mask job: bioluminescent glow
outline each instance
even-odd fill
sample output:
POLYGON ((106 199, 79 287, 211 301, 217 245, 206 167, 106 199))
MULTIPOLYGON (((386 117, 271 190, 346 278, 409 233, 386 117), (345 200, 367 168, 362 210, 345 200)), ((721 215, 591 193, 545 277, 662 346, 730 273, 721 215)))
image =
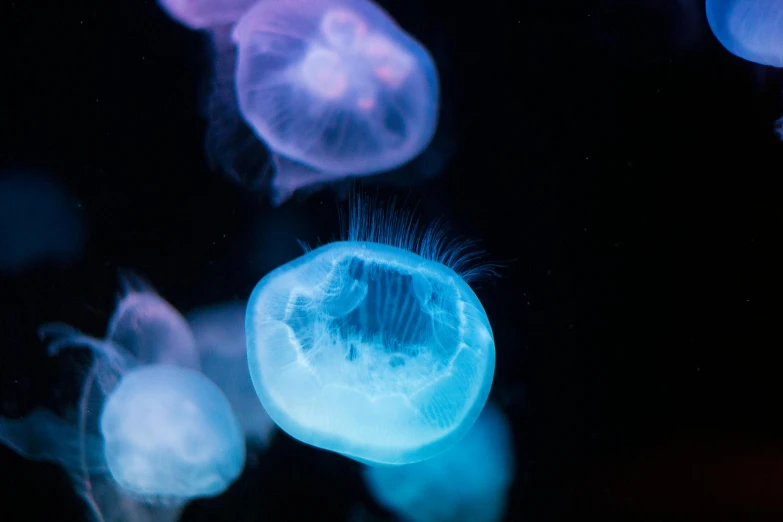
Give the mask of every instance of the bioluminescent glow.
POLYGON ((158 4, 172 19, 185 26, 194 30, 211 28, 217 26, 235 23, 242 15, 248 9, 259 0, 158 0, 158 4))
POLYGON ((496 522, 502 519, 505 509, 507 493, 514 477, 514 454, 511 429, 503 413, 489 402, 474 425, 463 438, 448 450, 430 459, 405 466, 388 467, 367 467, 364 471, 365 482, 376 501, 406 521, 413 522, 496 522))
POLYGON ((723 46, 733 54, 748 61, 776 67, 783 67, 783 0, 707 0, 706 7, 708 22, 714 34, 723 46))
MULTIPOLYGON (((437 126, 439 107, 439 79, 433 59, 424 47, 395 23, 390 16, 369 0, 265 0, 257 3, 243 15, 233 30, 230 41, 222 42, 220 34, 215 34, 216 57, 232 50, 223 48, 227 44, 236 46, 236 60, 230 60, 233 83, 221 78, 225 67, 216 66, 216 85, 231 84, 242 118, 271 151, 273 204, 281 204, 300 188, 327 183, 353 176, 363 176, 393 170, 409 162, 428 146, 437 126)), ((225 90, 216 87, 212 96, 208 148, 228 170, 235 170, 239 150, 251 146, 246 139, 226 139, 232 134, 223 127, 234 128, 237 122, 230 112, 237 109, 220 101, 226 97, 225 90), (221 161, 220 156, 229 156, 231 161, 221 161)))
POLYGON ((245 459, 245 447, 241 429, 226 398, 217 386, 199 372, 167 365, 142 366, 125 374, 107 399, 101 415, 100 423, 107 463, 113 478, 125 490, 142 497, 161 497, 169 500, 186 501, 194 498, 215 496, 223 492, 241 474, 245 459))
POLYGON ((216 384, 191 367, 194 360, 189 350, 195 350, 195 342, 187 324, 179 314, 148 287, 140 291, 140 280, 125 274, 124 293, 113 316, 105 339, 94 338, 62 323, 52 323, 40 327, 39 336, 48 342, 49 355, 55 356, 65 351, 86 348, 93 354, 93 360, 81 387, 80 400, 73 412, 60 415, 38 408, 22 419, 0 418, 0 441, 26 458, 56 462, 68 472, 78 493, 87 503, 95 521, 168 522, 176 520, 185 504, 192 499, 215 496, 226 490, 241 474, 245 461, 245 442, 242 430, 228 400, 216 384), (171 344, 183 339, 192 343, 184 353, 171 344), (131 280, 135 281, 135 290, 130 289, 131 280))
POLYGON ((418 235, 416 224, 409 213, 382 209, 374 211, 357 199, 351 210, 348 238, 319 247, 269 273, 256 285, 248 304, 246 322, 249 367, 254 386, 267 412, 284 431, 304 442, 371 464, 405 464, 427 459, 449 448, 467 432, 481 411, 489 393, 494 370, 495 352, 493 336, 485 311, 467 282, 482 272, 481 267, 469 269, 476 256, 465 243, 444 242, 443 228, 435 226, 418 235))
POLYGON ((215 383, 226 396, 247 438, 267 446, 270 442, 275 430, 275 425, 259 401, 252 384, 247 361, 247 347, 244 327, 246 307, 246 302, 239 301, 209 306, 189 312, 186 317, 191 326, 199 353, 202 373, 215 383))
POLYGON ((132 272, 124 271, 121 274, 121 293, 107 329, 106 338, 131 353, 140 364, 167 364, 199 370, 199 355, 194 337, 190 327, 184 317, 169 303, 160 296, 151 285, 132 272))

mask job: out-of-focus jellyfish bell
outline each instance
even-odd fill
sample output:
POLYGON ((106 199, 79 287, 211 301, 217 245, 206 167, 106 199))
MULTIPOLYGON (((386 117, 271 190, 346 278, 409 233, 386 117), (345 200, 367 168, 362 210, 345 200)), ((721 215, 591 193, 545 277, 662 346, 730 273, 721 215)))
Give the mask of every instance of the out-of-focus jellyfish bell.
POLYGON ((85 226, 76 201, 72 199, 65 189, 50 177, 36 172, 0 172, 0 271, 17 272, 34 263, 44 261, 70 262, 80 255, 85 241, 85 226))
POLYGON ((210 306, 195 310, 187 314, 187 319, 193 330, 200 358, 202 372, 220 388, 228 399, 241 425, 246 437, 266 446, 270 443, 274 431, 275 425, 260 403, 254 390, 247 363, 247 348, 244 327, 246 303, 240 301, 210 306))
POLYGON ((478 275, 481 268, 470 270, 467 263, 476 259, 475 252, 467 252, 465 243, 443 243, 443 228, 433 227, 420 236, 410 213, 370 209, 357 200, 351 211, 348 238, 317 248, 266 275, 256 286, 248 303, 246 322, 249 367, 255 388, 268 414, 283 430, 299 440, 371 464, 405 464, 430 458, 454 444, 470 429, 487 399, 494 371, 495 351, 492 332, 484 309, 466 281, 478 275))
MULTIPOLYGON (((167 346, 160 340, 178 341, 182 335, 171 335, 171 325, 183 319, 154 294, 139 291, 144 306, 123 307, 121 300, 106 339, 96 339, 63 324, 55 323, 42 326, 39 334, 49 341, 49 353, 53 356, 67 349, 87 348, 95 355, 83 383, 80 401, 74 415, 62 417, 39 408, 21 420, 0 418, 0 441, 27 458, 57 462, 68 471, 79 494, 87 501, 95 520, 100 522, 148 520, 154 522, 174 522, 188 500, 221 494, 240 474, 245 464, 245 444, 242 430, 227 399, 216 385, 199 372, 191 368, 159 363, 164 360, 189 366, 192 361, 189 354, 184 359, 175 347, 167 346), (124 332, 113 340, 111 333, 124 332)), ((126 290, 125 299, 134 293, 126 290)))
MULTIPOLYGON (((356 176, 365 176, 393 170, 411 161, 429 145, 437 125, 439 106, 439 79, 433 59, 424 47, 395 23, 390 16, 369 0, 264 0, 257 3, 242 16, 231 35, 237 54, 233 85, 242 118, 271 150, 275 172, 272 181, 272 203, 281 204, 300 188, 356 176)), ((212 142, 213 156, 220 145, 212 142)))
POLYGON ((507 493, 514 477, 514 455, 511 431, 507 421, 502 412, 493 403, 488 403, 478 420, 464 438, 447 451, 428 460, 404 466, 390 467, 367 467, 364 471, 365 482, 376 501, 405 520, 411 522, 496 522, 502 519, 505 509, 507 493))
POLYGON ((239 425, 226 398, 215 384, 199 372, 167 365, 153 365, 136 369, 123 376, 106 401, 101 416, 101 430, 108 467, 115 481, 127 491, 142 497, 156 497, 177 501, 186 501, 193 498, 214 496, 223 492, 242 472, 245 457, 244 442, 239 425))
POLYGON ((169 364, 199 370, 199 355, 193 333, 185 318, 169 303, 160 296, 151 285, 135 274, 124 270, 121 274, 121 293, 107 329, 106 338, 126 349, 142 364, 169 364))
POLYGON ((733 54, 748 61, 776 67, 783 67, 783 0, 707 0, 706 7, 708 22, 713 32, 722 45, 733 54))
POLYGON ((259 0, 158 0, 160 7, 173 19, 179 23, 191 29, 197 30, 235 23, 249 7, 259 0))

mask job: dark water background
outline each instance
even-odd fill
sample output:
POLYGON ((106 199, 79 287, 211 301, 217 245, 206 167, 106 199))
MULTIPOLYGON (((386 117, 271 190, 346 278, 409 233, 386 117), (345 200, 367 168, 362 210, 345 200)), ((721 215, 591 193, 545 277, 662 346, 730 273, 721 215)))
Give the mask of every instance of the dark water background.
MULTIPOLYGON (((506 520, 541 521, 618 514, 626 520, 684 520, 783 512, 783 446, 780 311, 780 181, 783 151, 772 124, 783 112, 783 72, 742 61, 726 52, 709 33, 702 2, 685 0, 485 1, 380 1, 400 24, 429 47, 440 67, 445 110, 454 117, 455 152, 440 177, 412 188, 372 187, 383 199, 394 195, 418 207, 424 221, 445 215, 456 233, 479 239, 494 261, 510 261, 501 276, 478 287, 497 339, 497 368, 492 395, 512 421, 519 464, 506 520)), ((130 268, 145 276, 179 311, 246 296, 263 274, 298 255, 297 238, 311 243, 338 234, 338 201, 329 190, 276 209, 209 169, 203 150, 205 123, 199 112, 208 65, 205 38, 174 23, 150 0, 1 0, 2 67, 0 89, 0 169, 34 168, 52 173, 74 194, 90 229, 83 260, 69 265, 49 264, 0 278, 0 414, 17 417, 49 400, 58 373, 34 335, 38 324, 61 320, 95 335, 102 333, 114 306, 117 268, 130 268)), ((191 503, 182 521, 348 520, 358 505, 382 521, 385 513, 372 503, 362 484, 359 464, 279 436, 270 450, 249 463, 244 475, 223 497, 191 503)), ((0 447, 0 520, 82 520, 84 510, 58 466, 29 462, 0 447)))

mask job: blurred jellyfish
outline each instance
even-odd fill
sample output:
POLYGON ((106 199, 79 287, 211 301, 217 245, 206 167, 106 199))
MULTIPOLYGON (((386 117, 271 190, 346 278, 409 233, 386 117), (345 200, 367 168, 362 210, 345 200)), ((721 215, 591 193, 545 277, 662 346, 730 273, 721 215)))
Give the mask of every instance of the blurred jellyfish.
POLYGON ((126 287, 125 297, 121 300, 111 321, 107 338, 102 340, 88 336, 67 325, 56 323, 41 326, 40 336, 49 341, 49 353, 54 356, 67 349, 86 348, 93 353, 93 361, 83 384, 78 407, 72 415, 59 416, 45 409, 37 409, 23 419, 0 419, 0 440, 26 458, 60 463, 70 475, 78 494, 86 500, 96 521, 175 521, 188 500, 219 495, 240 475, 245 463, 245 446, 241 428, 225 395, 207 377, 190 368, 191 356, 181 357, 176 347, 164 346, 163 339, 175 343, 182 339, 178 321, 185 321, 167 303, 149 291, 131 291, 126 287))
POLYGON ((51 177, 35 172, 0 172, 0 271, 9 272, 17 272, 34 263, 45 261, 72 262, 81 254, 85 239, 85 226, 76 201, 51 177))
POLYGON ((486 272, 486 266, 470 266, 478 255, 470 250, 471 244, 444 241, 444 227, 436 226, 419 235, 416 222, 408 212, 371 208, 358 199, 352 205, 347 239, 317 248, 271 272, 257 284, 249 300, 246 319, 249 367, 255 388, 267 412, 282 429, 299 440, 371 464, 405 464, 429 458, 449 448, 470 429, 487 399, 494 371, 495 351, 492 332, 484 309, 467 282, 486 272))
POLYGON ((507 493, 514 477, 514 455, 511 430, 507 421, 501 410, 489 402, 477 421, 464 438, 447 451, 425 461, 398 467, 366 467, 364 471, 365 482, 376 501, 406 521, 413 522, 495 522, 502 519, 505 509, 507 493))
POLYGON ((202 372, 214 382, 225 394, 242 427, 246 437, 266 446, 270 443, 275 425, 259 402, 251 380, 247 362, 247 348, 244 327, 246 302, 233 302, 201 308, 187 314, 187 318, 193 330, 200 356, 202 372))
MULTIPOLYGON (((251 139, 258 136, 271 151, 270 161, 274 172, 271 183, 273 204, 283 204, 296 190, 356 176, 365 176, 393 170, 411 161, 429 145, 437 126, 439 107, 439 82, 436 67, 428 51, 394 22, 385 12, 369 0, 262 0, 244 14, 231 33, 216 31, 212 34, 216 58, 215 83, 209 104, 210 127, 207 145, 211 158, 235 177, 242 177, 246 168, 265 169, 264 165, 240 164, 258 144, 251 139), (234 134, 244 120, 256 136, 234 134)), ((430 158, 429 163, 437 165, 439 158, 430 158)))
POLYGON ((156 292, 152 286, 137 275, 129 271, 122 271, 120 277, 121 293, 107 329, 106 338, 129 352, 142 364, 168 364, 199 370, 199 355, 193 334, 185 318, 156 292))
POLYGON ((723 46, 733 54, 748 61, 776 67, 783 67, 783 0, 706 0, 707 18, 712 31, 723 46))
POLYGON ((172 19, 189 28, 196 30, 209 28, 222 25, 235 23, 247 9, 259 0, 157 0, 160 6, 172 19))

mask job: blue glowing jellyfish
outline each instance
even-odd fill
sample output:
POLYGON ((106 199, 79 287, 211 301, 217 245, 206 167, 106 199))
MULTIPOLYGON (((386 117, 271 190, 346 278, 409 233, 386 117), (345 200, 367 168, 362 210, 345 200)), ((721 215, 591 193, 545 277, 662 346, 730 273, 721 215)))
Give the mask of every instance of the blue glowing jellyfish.
POLYGON ((249 366, 255 389, 269 415, 283 430, 299 440, 371 464, 404 464, 429 458, 449 448, 469 430, 487 399, 494 371, 495 351, 492 332, 484 309, 467 282, 480 274, 483 268, 468 269, 477 256, 464 243, 444 242, 444 228, 436 226, 419 235, 410 213, 380 209, 374 211, 357 199, 351 210, 348 239, 321 246, 269 273, 256 286, 249 300, 246 321, 249 366))
POLYGON ((707 0, 706 7, 708 22, 713 32, 722 45, 733 54, 748 61, 776 67, 783 67, 783 0, 707 0))
MULTIPOLYGON (((78 494, 85 499, 96 521, 125 520, 175 521, 188 500, 219 495, 240 475, 245 463, 245 445, 242 430, 228 400, 216 385, 198 371, 170 364, 142 364, 131 351, 111 338, 96 339, 63 324, 54 323, 42 326, 39 333, 47 341, 50 355, 77 348, 87 348, 93 355, 93 361, 83 382, 78 407, 62 416, 40 408, 22 419, 0 418, 0 441, 27 458, 55 462, 63 466, 70 475, 78 494)), ((145 317, 141 310, 158 311, 156 306, 125 309, 120 305, 111 324, 126 324, 127 328, 116 328, 112 331, 137 332, 143 343, 123 335, 130 349, 137 349, 148 360, 170 359, 169 355, 160 358, 147 350, 158 345, 165 355, 177 352, 153 341, 156 334, 168 339, 169 330, 161 327, 160 316, 145 317), (125 321, 133 316, 141 322, 125 321)))
POLYGON ((408 522, 496 522, 502 519, 505 509, 507 494, 514 477, 514 455, 511 430, 503 413, 493 403, 488 403, 477 421, 464 438, 447 451, 425 461, 403 466, 389 467, 366 467, 364 471, 365 482, 376 501, 408 522))
POLYGON ((222 25, 235 23, 242 15, 248 9, 259 0, 157 0, 160 6, 172 19, 189 28, 195 30, 209 28, 222 25))
POLYGON ((258 400, 251 380, 247 362, 247 347, 244 328, 246 303, 239 301, 204 307, 188 313, 187 318, 195 337, 203 373, 221 389, 229 401, 247 438, 265 447, 269 444, 274 433, 275 425, 258 400))
MULTIPOLYGON (((262 0, 248 10, 235 26, 229 43, 236 46, 236 61, 230 60, 230 67, 216 67, 216 84, 232 85, 242 118, 271 151, 275 174, 272 180, 273 203, 280 204, 301 188, 356 176, 366 176, 396 169, 412 160, 428 146, 437 126, 439 106, 439 82, 436 67, 428 51, 394 22, 386 13, 369 0, 262 0), (227 68, 234 74, 233 83, 220 78, 227 68)), ((212 156, 230 154, 229 169, 236 168, 237 149, 253 147, 247 138, 227 141, 238 119, 231 116, 231 105, 220 103, 227 95, 224 89, 214 88, 210 114, 211 129, 208 145, 212 156)), ((215 38, 216 56, 221 57, 226 42, 216 33, 215 38)))
POLYGON ((49 261, 65 263, 73 261, 81 254, 86 235, 84 221, 76 202, 56 180, 39 172, 22 171, 18 172, 0 172, 0 272, 18 272, 35 263, 49 261))

